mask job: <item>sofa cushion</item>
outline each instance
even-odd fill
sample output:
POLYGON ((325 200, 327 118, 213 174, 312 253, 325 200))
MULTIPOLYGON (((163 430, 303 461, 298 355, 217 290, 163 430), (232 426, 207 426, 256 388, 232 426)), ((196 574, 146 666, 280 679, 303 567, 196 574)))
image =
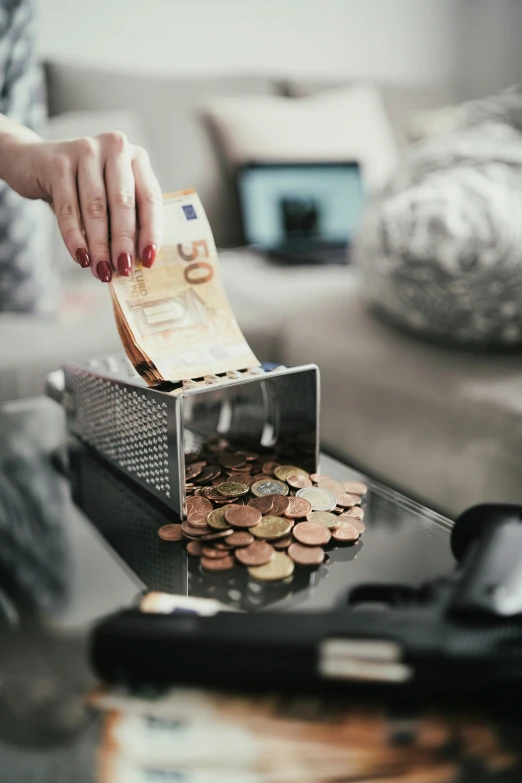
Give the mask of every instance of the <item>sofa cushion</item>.
POLYGON ((203 119, 202 108, 212 97, 269 94, 276 90, 275 82, 263 77, 232 77, 180 78, 146 75, 74 66, 58 62, 49 62, 46 67, 50 113, 54 115, 70 111, 113 111, 122 109, 135 110, 140 118, 150 145, 149 152, 163 191, 168 192, 186 187, 195 187, 200 194, 219 245, 231 245, 240 243, 241 233, 238 207, 232 178, 223 168, 215 149, 212 136, 203 119))
MULTIPOLYGON (((399 85, 383 83, 380 88, 384 104, 393 128, 399 146, 404 147, 411 139, 410 130, 412 122, 417 114, 426 110, 436 109, 455 102, 458 96, 455 87, 448 85, 399 85)), ((284 83, 284 92, 291 97, 305 97, 337 87, 353 84, 353 81, 343 82, 328 80, 292 80, 284 83)))
POLYGON ((295 100, 279 96, 263 96, 240 98, 224 98, 213 100, 208 107, 209 117, 217 132, 232 167, 249 162, 277 162, 358 161, 362 167, 365 184, 369 190, 378 190, 385 184, 398 162, 398 152, 391 127, 378 90, 369 85, 359 84, 349 88, 327 91, 311 97, 295 100))

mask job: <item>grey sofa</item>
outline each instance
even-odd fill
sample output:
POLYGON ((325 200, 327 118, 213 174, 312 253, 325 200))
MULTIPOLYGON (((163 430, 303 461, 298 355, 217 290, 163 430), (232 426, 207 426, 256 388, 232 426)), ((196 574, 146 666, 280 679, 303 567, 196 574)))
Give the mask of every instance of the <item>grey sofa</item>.
MULTIPOLYGON (((230 249, 242 241, 233 183, 201 113, 210 96, 281 93, 303 96, 329 85, 280 81, 252 76, 195 80, 94 71, 51 62, 47 67, 51 137, 96 132, 118 126, 136 142, 147 145, 164 190, 195 185, 201 194, 219 245, 228 249, 221 253, 223 277, 238 319, 258 358, 291 364, 317 362, 322 372, 322 446, 396 487, 451 515, 468 505, 487 500, 522 501, 519 473, 522 462, 522 382, 518 357, 473 355, 431 346, 395 332, 373 319, 364 306, 364 294, 355 269, 345 267, 284 269, 245 249, 230 249)), ((107 289, 67 259, 54 230, 51 253, 59 269, 63 287, 63 308, 54 320, 0 314, 0 401, 41 393, 46 374, 68 359, 79 360, 120 349, 107 289)), ((422 88, 382 86, 384 100, 399 143, 404 144, 407 121, 418 111, 455 101, 455 92, 445 87, 422 88)))

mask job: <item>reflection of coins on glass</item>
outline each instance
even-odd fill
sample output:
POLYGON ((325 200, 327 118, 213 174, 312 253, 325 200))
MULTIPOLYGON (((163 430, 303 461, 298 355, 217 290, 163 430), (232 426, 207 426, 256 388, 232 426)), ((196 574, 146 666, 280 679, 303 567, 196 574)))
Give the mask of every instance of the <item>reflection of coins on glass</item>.
POLYGON ((330 511, 336 507, 336 496, 327 490, 320 489, 317 487, 309 487, 297 491, 296 496, 306 499, 311 505, 313 511, 330 511))
POLYGON ((224 558, 215 559, 204 557, 201 558, 200 562, 202 566, 205 570, 214 571, 224 571, 229 570, 234 567, 235 563, 234 557, 230 555, 226 555, 224 558))
POLYGON ((274 581, 290 577, 294 570, 294 563, 288 555, 282 552, 275 552, 272 558, 267 564, 256 567, 249 567, 248 570, 249 575, 261 581, 274 581))
POLYGON ((273 510, 273 502, 272 498, 278 496, 271 496, 267 496, 255 497, 249 501, 248 505, 258 509, 262 515, 271 514, 273 510))
POLYGON ((288 554, 295 563, 306 566, 320 565, 324 561, 325 554, 324 550, 318 546, 307 546, 297 543, 292 543, 289 547, 288 554))
POLYGON ((282 481, 286 481, 290 475, 299 475, 303 476, 308 477, 308 473, 303 469, 295 466, 289 465, 279 465, 274 471, 275 476, 282 481))
POLYGON ((332 531, 332 536, 336 541, 345 542, 350 542, 355 541, 359 538, 359 533, 354 524, 341 520, 339 527, 332 531))
POLYGON ((261 521, 262 517, 261 511, 252 506, 236 505, 230 505, 225 511, 225 519, 232 527, 243 528, 248 528, 253 527, 261 521))
POLYGON ((334 514, 334 513, 326 511, 314 511, 309 515, 308 521, 318 523, 323 525, 329 529, 335 529, 339 524, 339 517, 334 514))
POLYGON ((239 482, 235 482, 229 481, 218 485, 217 489, 220 494, 225 497, 237 497, 248 493, 249 489, 248 485, 239 482))
POLYGON ((251 488, 252 493, 258 497, 266 495, 287 495, 289 491, 288 487, 284 482, 272 479, 268 480, 256 481, 251 488))
POLYGON ((288 534, 291 529, 292 524, 289 520, 274 516, 267 516, 263 518, 259 524, 249 530, 255 537, 268 540, 280 538, 288 534))
POLYGON ((293 534, 299 543, 311 546, 321 546, 327 544, 330 540, 331 534, 328 528, 316 522, 303 522, 297 524, 293 529, 293 534))
POLYGON ((289 503, 288 507, 284 512, 284 516, 290 519, 296 519, 308 517, 312 510, 311 504, 306 499, 298 497, 288 497, 289 503))
POLYGON ((182 531, 181 524, 168 524, 158 529, 158 535, 162 540, 167 541, 178 541, 182 539, 182 531))
POLYGON ((368 492, 368 486, 362 482, 356 481, 344 481, 343 484, 345 492, 355 494, 362 496, 368 492))
POLYGON ((207 524, 214 529, 219 530, 224 530, 229 528, 230 526, 226 521, 224 514, 224 509, 219 508, 210 512, 207 517, 207 524))
POLYGON ((265 541, 255 541, 245 548, 239 549, 235 554, 238 561, 248 566, 258 566, 266 564, 271 560, 275 553, 275 551, 271 545, 265 541))

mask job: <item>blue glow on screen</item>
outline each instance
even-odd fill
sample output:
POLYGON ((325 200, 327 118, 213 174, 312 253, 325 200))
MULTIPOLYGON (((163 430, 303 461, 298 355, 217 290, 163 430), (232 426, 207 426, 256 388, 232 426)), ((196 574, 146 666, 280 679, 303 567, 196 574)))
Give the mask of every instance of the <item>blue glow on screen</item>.
POLYGON ((243 215, 245 234, 248 243, 258 245, 267 249, 281 247, 288 241, 281 205, 289 200, 311 204, 318 219, 314 237, 325 243, 343 244, 351 240, 358 225, 364 200, 360 171, 356 165, 303 165, 262 166, 243 169, 240 175, 239 184, 243 215))

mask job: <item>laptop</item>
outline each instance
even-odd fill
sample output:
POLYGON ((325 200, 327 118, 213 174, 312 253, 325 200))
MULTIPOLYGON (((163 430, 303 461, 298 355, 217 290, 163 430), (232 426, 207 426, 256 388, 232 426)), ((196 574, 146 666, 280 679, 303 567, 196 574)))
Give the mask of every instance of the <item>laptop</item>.
POLYGON ((249 163, 237 171, 237 183, 244 235, 247 244, 285 263, 329 263, 346 264, 349 260, 349 248, 354 234, 358 226, 365 198, 359 164, 355 162, 271 163, 249 163))

